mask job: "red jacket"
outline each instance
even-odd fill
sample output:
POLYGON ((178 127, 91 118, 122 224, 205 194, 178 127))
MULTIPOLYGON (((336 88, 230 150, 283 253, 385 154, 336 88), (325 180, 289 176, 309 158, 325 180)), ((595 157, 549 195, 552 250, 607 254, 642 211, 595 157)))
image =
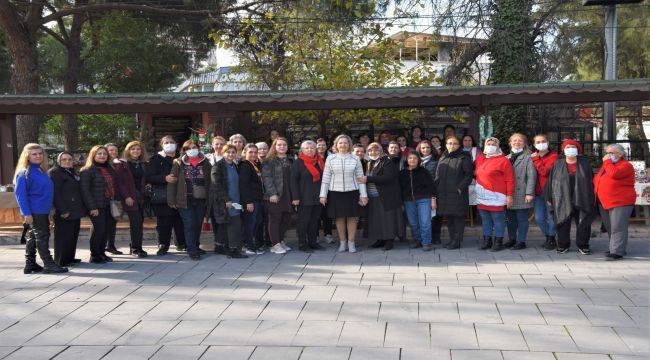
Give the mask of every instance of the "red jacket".
POLYGON ((538 173, 535 193, 536 197, 541 195, 545 186, 549 174, 555 162, 558 158, 557 154, 553 152, 549 152, 543 157, 538 156, 532 157, 533 163, 538 173))
POLYGON ((505 211, 506 197, 514 195, 514 171, 510 162, 502 153, 501 155, 493 157, 477 157, 475 164, 475 168, 477 208, 490 211, 505 211))
POLYGON ((636 201, 635 182, 635 172, 633 166, 626 160, 621 159, 615 164, 609 160, 605 160, 602 166, 594 178, 594 189, 596 197, 599 199, 604 209, 608 210, 617 207, 634 205, 636 201))

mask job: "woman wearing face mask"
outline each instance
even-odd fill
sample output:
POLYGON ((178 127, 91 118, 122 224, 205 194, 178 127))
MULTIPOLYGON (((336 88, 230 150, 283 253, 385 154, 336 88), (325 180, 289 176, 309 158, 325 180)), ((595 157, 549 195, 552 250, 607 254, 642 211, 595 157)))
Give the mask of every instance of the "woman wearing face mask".
POLYGON ((503 154, 499 146, 499 139, 490 137, 485 140, 484 157, 477 158, 475 171, 477 204, 482 221, 483 229, 483 236, 480 248, 482 250, 499 251, 503 249, 503 240, 505 229, 505 208, 513 205, 514 183, 514 173, 512 165, 503 154))
POLYGON ((506 210, 507 220, 508 237, 509 241, 503 247, 519 250, 526 248, 526 240, 529 226, 528 217, 529 211, 533 206, 534 197, 537 175, 533 162, 530 156, 530 152, 527 148, 527 139, 525 135, 516 133, 510 136, 509 143, 511 151, 507 157, 512 165, 515 176, 515 186, 513 198, 513 204, 506 210))
POLYGON ((363 206, 367 205, 368 199, 365 184, 358 182, 358 178, 364 176, 363 168, 359 159, 351 153, 352 147, 352 142, 350 137, 346 135, 340 135, 333 141, 337 152, 327 158, 325 165, 320 192, 320 201, 323 206, 329 203, 327 211, 330 218, 336 219, 336 226, 340 242, 339 253, 348 250, 352 253, 356 252, 355 240, 357 224, 361 211, 359 205, 363 206))
MULTIPOLYGON (((435 178, 435 174, 438 162, 439 156, 434 150, 431 143, 427 140, 423 140, 417 146, 416 150, 421 159, 421 166, 425 168, 430 174, 432 178, 435 178)), ((431 232, 432 244, 440 244, 441 238, 442 216, 435 214, 437 215, 431 218, 431 232)))
POLYGON ((111 262, 114 260, 105 254, 107 242, 115 233, 116 221, 111 213, 110 202, 122 200, 121 191, 114 168, 109 164, 110 160, 108 152, 104 146, 96 145, 89 152, 86 163, 82 168, 80 174, 81 189, 85 207, 89 210, 90 218, 93 226, 89 242, 90 242, 90 263, 100 263, 111 262))
POLYGON ((129 253, 139 258, 145 258, 148 254, 142 249, 143 233, 143 221, 144 217, 143 212, 145 177, 144 160, 147 156, 144 146, 138 141, 131 141, 126 146, 123 154, 124 158, 115 165, 115 169, 119 185, 123 193, 123 207, 128 216, 130 228, 130 249, 129 253))
POLYGON ((293 163, 293 159, 287 155, 288 149, 288 143, 286 139, 282 137, 278 137, 271 146, 268 156, 263 165, 262 171, 264 184, 264 197, 268 210, 268 224, 270 239, 273 245, 270 251, 277 254, 283 254, 292 249, 284 243, 284 238, 285 234, 290 224, 292 209, 291 200, 292 196, 290 187, 291 169, 293 163))
POLYGON ((622 259, 625 253, 628 235, 629 218, 633 210, 636 201, 635 182, 635 172, 633 167, 625 158, 625 149, 619 144, 613 144, 606 147, 606 154, 603 159, 603 164, 594 179, 594 188, 598 203, 601 216, 609 237, 609 250, 606 254, 606 260, 613 261, 622 259))
POLYGON ((554 164, 559 157, 556 153, 550 151, 548 137, 544 134, 537 134, 533 140, 536 151, 531 154, 531 158, 537 171, 537 178, 535 190, 534 208, 535 220, 546 239, 543 246, 545 250, 552 250, 556 248, 556 228, 554 218, 550 208, 542 195, 543 190, 546 184, 548 176, 554 164))
POLYGON ((436 135, 429 140, 433 149, 433 153, 438 157, 440 157, 444 151, 442 147, 442 141, 440 137, 436 135))
POLYGON ((544 197, 552 208, 557 226, 557 253, 563 254, 569 251, 571 241, 570 237, 571 221, 575 221, 577 229, 576 244, 580 253, 584 255, 590 255, 589 241, 591 230, 591 224, 595 216, 595 204, 593 188, 593 172, 590 162, 581 155, 582 147, 575 139, 564 140, 561 146, 565 156, 557 160, 550 171, 544 191, 544 197))
POLYGON ((437 214, 446 217, 450 236, 450 242, 444 246, 448 249, 456 249, 460 248, 463 238, 465 223, 469 205, 469 199, 468 188, 473 179, 474 168, 470 155, 463 151, 460 145, 460 141, 456 136, 451 136, 445 139, 446 150, 438 161, 434 182, 437 193, 437 214))
POLYGON ((433 179, 428 170, 421 166, 421 161, 418 153, 412 152, 407 157, 407 167, 400 172, 400 183, 402 191, 402 196, 407 215, 408 221, 411 227, 413 239, 415 244, 413 248, 419 243, 423 251, 431 251, 431 211, 437 208, 433 179))
POLYGON ((368 218, 368 240, 371 241, 371 248, 377 248, 384 247, 384 251, 393 249, 393 241, 398 235, 398 217, 401 216, 401 209, 402 201, 400 196, 399 177, 399 172, 397 168, 389 158, 383 154, 383 150, 380 144, 375 142, 370 144, 368 147, 369 160, 366 166, 366 175, 358 178, 359 183, 365 183, 369 199, 367 216, 368 218))
POLYGON ((172 209, 177 209, 182 220, 188 256, 193 260, 200 260, 200 255, 205 252, 198 246, 204 217, 211 208, 208 203, 212 194, 210 190, 210 181, 211 165, 204 155, 200 151, 196 140, 189 139, 183 144, 181 156, 173 161, 171 172, 176 181, 168 183, 167 190, 167 203, 172 209))
POLYGON ((86 212, 81 195, 81 187, 79 181, 79 177, 73 167, 73 157, 71 153, 64 151, 57 156, 57 165, 53 168, 48 173, 54 184, 54 206, 55 210, 54 219, 55 224, 54 231, 54 261, 60 266, 65 267, 82 261, 75 258, 77 244, 80 228, 80 219, 85 216, 86 212))
POLYGON ((241 214, 245 207, 247 212, 251 208, 242 203, 240 188, 239 165, 235 162, 238 152, 235 146, 231 144, 227 144, 222 149, 223 159, 218 162, 212 167, 211 174, 211 183, 213 184, 214 194, 212 200, 212 207, 216 222, 219 226, 219 230, 217 238, 217 246, 215 252, 227 255, 230 258, 247 258, 249 257, 241 252, 242 244, 242 223, 241 214))
POLYGON ((172 136, 166 135, 161 138, 160 143, 162 150, 151 157, 146 168, 146 182, 152 189, 151 191, 160 194, 156 197, 150 200, 156 219, 156 228, 158 235, 158 248, 157 255, 161 256, 167 254, 170 246, 172 233, 173 230, 175 237, 175 246, 177 251, 186 251, 184 230, 182 221, 177 209, 171 208, 167 203, 167 187, 169 183, 174 183, 178 180, 174 175, 170 174, 176 154, 177 144, 172 136))
POLYGON ((300 251, 308 252, 324 249, 317 243, 318 235, 318 225, 321 213, 321 205, 319 201, 319 195, 323 170, 325 162, 323 158, 318 155, 316 149, 316 143, 308 139, 301 144, 301 153, 293 163, 291 171, 291 186, 292 206, 297 207, 298 217, 297 231, 300 251))
POLYGON ((47 167, 45 150, 39 144, 30 143, 25 145, 18 160, 14 176, 15 196, 20 212, 29 228, 27 235, 24 274, 39 273, 61 273, 69 271, 66 267, 61 267, 53 260, 49 250, 50 225, 48 216, 52 207, 54 192, 54 185, 52 180, 47 174, 47 167), (44 268, 36 263, 36 251, 44 263, 44 268))

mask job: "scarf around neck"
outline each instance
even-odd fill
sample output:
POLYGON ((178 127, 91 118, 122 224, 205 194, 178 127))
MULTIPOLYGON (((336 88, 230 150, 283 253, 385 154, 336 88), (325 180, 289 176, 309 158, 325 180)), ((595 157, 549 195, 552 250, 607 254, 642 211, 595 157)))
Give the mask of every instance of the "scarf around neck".
POLYGON ((310 157, 304 154, 300 154, 298 158, 302 159, 305 165, 306 169, 310 172, 312 176, 313 182, 317 182, 320 181, 321 177, 324 167, 324 160, 320 155, 316 155, 312 157, 310 157), (318 163, 318 168, 315 167, 318 163))

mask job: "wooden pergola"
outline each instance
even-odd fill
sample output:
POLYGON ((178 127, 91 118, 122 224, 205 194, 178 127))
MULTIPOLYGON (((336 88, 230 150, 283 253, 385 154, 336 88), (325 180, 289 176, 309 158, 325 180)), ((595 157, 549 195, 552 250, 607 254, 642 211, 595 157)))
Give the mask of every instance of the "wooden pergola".
POLYGON ((635 101, 650 101, 650 79, 630 80, 523 84, 462 87, 386 88, 375 89, 282 91, 278 92, 266 91, 235 92, 188 93, 97 94, 89 95, 5 95, 0 97, 0 183, 10 182, 17 154, 15 130, 15 114, 40 114, 161 113, 241 113, 258 111, 394 108, 422 108, 440 106, 471 106, 482 112, 490 106, 512 104, 554 104, 635 101))

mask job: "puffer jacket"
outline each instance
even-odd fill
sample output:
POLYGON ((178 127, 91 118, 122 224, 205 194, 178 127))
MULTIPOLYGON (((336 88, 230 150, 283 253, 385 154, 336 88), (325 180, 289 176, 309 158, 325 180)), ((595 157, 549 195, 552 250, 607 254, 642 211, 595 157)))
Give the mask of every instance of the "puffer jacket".
MULTIPOLYGON (((80 176, 81 189, 84 205, 89 210, 101 209, 109 206, 110 199, 105 198, 105 190, 108 184, 97 165, 92 165, 92 166, 81 171, 80 176)), ((115 172, 111 166, 108 166, 108 171, 112 174, 114 181, 113 181, 115 189, 113 200, 121 200, 122 198, 121 193, 115 172)))
MULTIPOLYGON (((274 195, 281 197, 283 193, 283 169, 282 171, 283 162, 280 158, 274 157, 267 157, 262 166, 262 173, 264 188, 264 200, 269 200, 270 197, 274 195)), ((293 163, 294 159, 287 156, 285 159, 291 167, 293 163)))

